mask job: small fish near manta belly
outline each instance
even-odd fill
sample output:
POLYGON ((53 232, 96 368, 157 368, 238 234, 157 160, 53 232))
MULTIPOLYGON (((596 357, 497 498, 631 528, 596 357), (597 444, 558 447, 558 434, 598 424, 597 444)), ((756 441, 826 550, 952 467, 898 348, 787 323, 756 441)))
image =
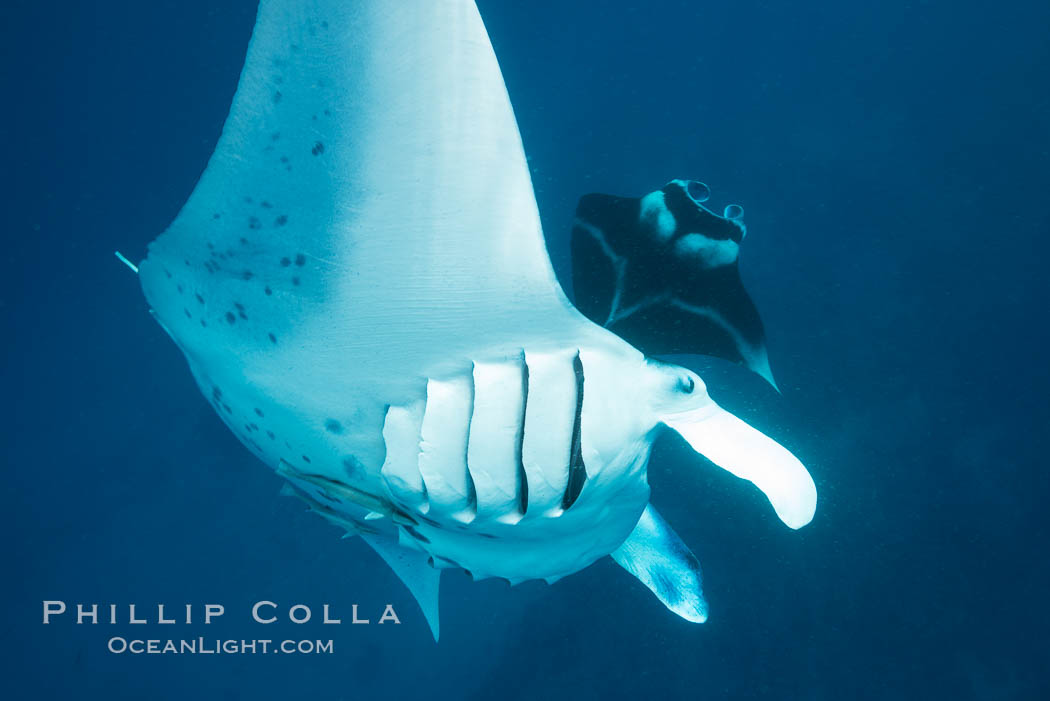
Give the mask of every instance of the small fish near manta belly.
MULTIPOLYGON (((477 576, 557 579, 609 554, 679 616, 698 623, 706 618, 698 561, 648 502, 646 471, 650 445, 663 426, 670 427, 715 464, 758 486, 787 526, 798 529, 812 518, 817 499, 813 480, 792 453, 714 404, 696 373, 647 359, 682 341, 688 352, 735 352, 760 374, 766 347, 745 332, 713 346, 703 330, 678 340, 644 314, 620 315, 637 326, 605 323, 577 288, 581 312, 568 301, 550 266, 522 144, 500 71, 477 7, 469 0, 262 0, 244 69, 216 150, 184 208, 136 268, 154 317, 182 351, 203 393, 246 447, 290 482, 290 493, 331 523, 364 539, 408 586, 437 638, 440 567, 464 566, 477 576)), ((738 227, 678 207, 697 188, 678 184, 660 194, 674 221, 700 221, 711 240, 738 227)), ((680 236, 683 245, 660 251, 703 253, 710 270, 733 270, 731 244, 680 236)), ((728 329, 740 331, 745 317, 728 315, 728 329)), ((637 216, 626 228, 648 235, 637 216)), ((616 284, 595 294, 615 297, 616 284)))

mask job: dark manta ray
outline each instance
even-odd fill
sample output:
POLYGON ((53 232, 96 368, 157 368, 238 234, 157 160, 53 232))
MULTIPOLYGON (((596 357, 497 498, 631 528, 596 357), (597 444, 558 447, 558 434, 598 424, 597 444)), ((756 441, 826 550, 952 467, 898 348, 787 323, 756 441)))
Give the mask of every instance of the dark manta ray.
POLYGON ((746 234, 741 207, 729 204, 720 218, 702 205, 711 195, 705 183, 674 180, 658 191, 637 199, 595 194, 585 196, 579 203, 572 238, 573 268, 577 307, 593 321, 607 327, 648 355, 702 353, 742 363, 776 386, 769 365, 761 319, 741 281, 737 264, 740 243, 746 234))
POLYGON ((519 133, 501 74, 478 11, 471 0, 262 0, 240 83, 219 143, 196 189, 170 228, 151 245, 139 273, 152 313, 184 353, 194 377, 221 418, 254 454, 288 480, 284 491, 374 548, 410 588, 438 636, 438 585, 441 568, 465 568, 476 578, 557 580, 609 555, 648 586, 671 610, 694 622, 707 618, 697 559, 650 505, 646 469, 652 443, 666 425, 713 462, 760 487, 784 523, 795 529, 809 522, 815 509, 816 489, 804 467, 787 450, 714 404, 697 374, 646 358, 625 337, 647 352, 705 351, 740 360, 768 376, 757 317, 735 274, 735 248, 744 232, 737 222, 693 208, 699 184, 677 183, 642 201, 584 199, 579 219, 576 253, 593 267, 577 268, 580 306, 597 324, 569 304, 550 266, 519 133), (663 266, 668 289, 654 287, 648 273, 663 266), (599 264, 624 273, 603 281, 599 264))

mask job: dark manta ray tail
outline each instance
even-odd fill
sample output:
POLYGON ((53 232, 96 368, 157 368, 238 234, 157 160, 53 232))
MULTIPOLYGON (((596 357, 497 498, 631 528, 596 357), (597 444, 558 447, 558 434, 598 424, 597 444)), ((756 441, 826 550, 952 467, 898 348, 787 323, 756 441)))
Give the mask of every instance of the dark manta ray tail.
POLYGON ((708 187, 697 181, 674 180, 661 189, 638 199, 598 194, 585 195, 579 202, 572 234, 573 277, 576 307, 595 323, 606 327, 648 355, 701 353, 743 364, 776 386, 769 366, 763 326, 755 306, 742 283, 738 268, 739 246, 746 233, 742 208, 731 204, 720 217, 700 204, 709 198, 708 187))

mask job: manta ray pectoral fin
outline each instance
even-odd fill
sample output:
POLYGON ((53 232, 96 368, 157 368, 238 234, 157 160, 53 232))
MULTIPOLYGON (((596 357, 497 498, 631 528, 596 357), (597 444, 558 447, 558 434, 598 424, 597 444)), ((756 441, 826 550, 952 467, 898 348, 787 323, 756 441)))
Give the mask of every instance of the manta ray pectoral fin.
POLYGON ((743 285, 738 268, 739 247, 745 234, 741 208, 730 205, 722 217, 699 204, 707 199, 707 187, 696 181, 675 180, 660 190, 640 198, 626 198, 593 193, 580 199, 572 234, 573 283, 576 307, 594 322, 611 330, 648 355, 704 354, 743 364, 776 387, 769 365, 762 322, 754 304, 743 285))
POLYGON ((428 563, 428 553, 410 550, 399 545, 395 541, 379 536, 363 535, 362 539, 372 547, 402 581, 417 601, 429 625, 435 641, 439 640, 440 631, 439 612, 439 590, 441 570, 431 567, 428 563))
POLYGON ((166 232, 152 243, 139 275, 147 301, 184 350, 203 358, 211 375, 235 368, 239 377, 267 377, 270 393, 293 391, 319 404, 322 396, 386 403, 361 388, 380 377, 401 378, 480 348, 519 349, 523 327, 542 333, 584 331, 587 327, 565 298, 547 255, 528 165, 505 84, 474 0, 267 0, 259 3, 258 16, 234 100, 214 152, 191 197, 166 232))
POLYGON ((655 594, 666 607, 686 620, 702 624, 707 620, 708 606, 702 592, 702 576, 698 560, 679 537, 650 504, 645 509, 636 527, 620 547, 610 555, 617 563, 636 577, 655 594))
POLYGON ((741 478, 751 481, 766 495, 780 519, 791 528, 798 529, 810 522, 815 512, 817 497, 814 481, 802 463, 786 449, 770 438, 720 407, 712 401, 698 409, 663 418, 663 422, 676 431, 698 452, 720 467, 741 478))

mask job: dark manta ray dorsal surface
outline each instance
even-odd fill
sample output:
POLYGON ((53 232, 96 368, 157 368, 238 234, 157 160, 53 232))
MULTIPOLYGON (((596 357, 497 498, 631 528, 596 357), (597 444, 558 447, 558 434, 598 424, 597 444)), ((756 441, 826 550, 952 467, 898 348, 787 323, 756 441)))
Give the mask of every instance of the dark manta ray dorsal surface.
POLYGON ((617 335, 590 321, 568 302, 550 267, 523 149, 506 89, 478 10, 471 0, 262 0, 240 83, 216 150, 186 205, 139 266, 142 287, 156 319, 179 346, 201 391, 246 447, 287 481, 285 492, 349 535, 360 535, 387 562, 417 598, 437 638, 439 576, 443 568, 465 568, 475 577, 558 580, 610 554, 682 617, 700 622, 706 615, 697 560, 650 505, 646 472, 651 445, 664 426, 672 428, 715 464, 759 486, 787 526, 801 528, 813 516, 817 494, 807 471, 790 452, 712 402, 700 377, 683 368, 651 361, 617 335))
POLYGON ((661 189, 638 199, 598 194, 585 195, 579 202, 572 233, 573 279, 576 306, 590 319, 614 332, 648 355, 699 354, 715 356, 746 366, 776 386, 769 364, 764 331, 757 309, 743 286, 738 267, 739 248, 746 234, 742 207, 728 205, 722 217, 703 206, 710 196, 707 186, 698 181, 673 180, 661 189))

